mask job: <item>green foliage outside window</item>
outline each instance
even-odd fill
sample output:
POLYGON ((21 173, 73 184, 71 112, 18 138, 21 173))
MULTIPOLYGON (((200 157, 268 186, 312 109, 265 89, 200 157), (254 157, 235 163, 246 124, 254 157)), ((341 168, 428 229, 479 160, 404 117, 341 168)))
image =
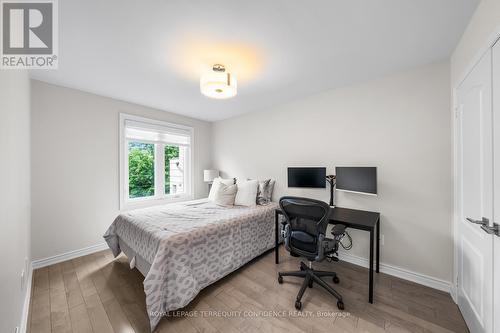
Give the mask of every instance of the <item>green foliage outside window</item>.
POLYGON ((129 142, 129 157, 128 155, 129 163, 129 197, 133 198, 150 196, 154 196, 154 144, 149 144, 137 142, 129 142))
MULTIPOLYGON (((136 142, 130 142, 128 147, 129 151, 128 159, 129 165, 129 197, 133 198, 153 196, 155 187, 154 181, 155 177, 155 152, 155 145, 146 143, 136 142)), ((179 157, 179 147, 173 146, 165 146, 165 194, 170 194, 170 160, 179 157)))

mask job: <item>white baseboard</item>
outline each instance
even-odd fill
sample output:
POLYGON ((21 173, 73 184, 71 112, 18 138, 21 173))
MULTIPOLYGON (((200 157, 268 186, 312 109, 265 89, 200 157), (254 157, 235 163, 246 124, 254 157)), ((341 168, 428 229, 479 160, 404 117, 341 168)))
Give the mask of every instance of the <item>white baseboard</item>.
POLYGON ((457 287, 456 285, 452 285, 451 288, 450 293, 453 300, 457 305, 458 303, 458 292, 457 287))
POLYGON ((46 258, 33 261, 29 267, 28 278, 27 276, 26 293, 23 306, 19 333, 24 333, 27 331, 28 325, 29 308, 30 304, 32 288, 33 276, 33 270, 62 262, 86 255, 107 249, 108 245, 104 242, 102 243, 91 246, 81 249, 71 251, 61 254, 46 258))
POLYGON ((19 332, 22 333, 26 333, 28 326, 28 321, 29 311, 31 296, 32 288, 33 272, 33 268, 31 264, 30 263, 28 270, 28 274, 26 282, 26 289, 21 318, 20 328, 19 332))
MULTIPOLYGON (((380 263, 380 272, 413 282, 432 288, 443 291, 449 293, 451 292, 451 282, 432 277, 419 273, 414 272, 398 267, 382 263, 380 263)), ((354 255, 344 252, 339 252, 339 258, 344 261, 360 266, 368 268, 369 266, 369 260, 365 258, 354 255)))
MULTIPOLYGON (((432 277, 387 264, 381 263, 380 266, 380 272, 413 282, 439 290, 452 293, 452 286, 451 282, 432 277)), ((47 258, 33 261, 31 270, 48 266, 86 255, 107 249, 108 245, 104 242, 102 243, 91 246, 81 249, 68 252, 47 258)), ((357 265, 368 268, 369 266, 369 261, 368 259, 344 252, 340 252, 338 257, 342 260, 357 265)), ((30 289, 31 287, 31 279, 30 281, 30 289)))
POLYGON ((32 262, 32 269, 36 269, 48 266, 69 260, 86 255, 107 249, 108 249, 108 244, 104 242, 99 244, 94 245, 84 248, 67 252, 65 253, 42 259, 36 260, 32 262))

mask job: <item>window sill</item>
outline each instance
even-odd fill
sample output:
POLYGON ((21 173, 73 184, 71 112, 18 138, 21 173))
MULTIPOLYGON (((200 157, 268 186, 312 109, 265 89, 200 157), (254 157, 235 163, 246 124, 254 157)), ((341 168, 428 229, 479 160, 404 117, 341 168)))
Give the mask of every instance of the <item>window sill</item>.
POLYGON ((189 194, 180 194, 182 195, 160 198, 139 198, 135 200, 129 200, 120 204, 120 211, 126 211, 136 209, 169 204, 174 203, 186 201, 193 200, 193 196, 189 194))

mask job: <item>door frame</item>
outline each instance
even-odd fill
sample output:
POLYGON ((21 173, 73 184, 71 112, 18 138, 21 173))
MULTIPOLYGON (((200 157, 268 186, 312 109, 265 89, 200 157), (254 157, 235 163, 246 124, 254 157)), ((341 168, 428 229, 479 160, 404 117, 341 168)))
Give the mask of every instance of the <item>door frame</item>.
MULTIPOLYGON (((459 156, 458 152, 459 146, 458 109, 457 90, 466 78, 483 57, 500 39, 500 24, 489 36, 482 45, 483 45, 472 59, 465 71, 460 74, 459 79, 452 88, 451 120, 453 125, 452 135, 453 149, 453 164, 452 168, 453 176, 453 218, 452 223, 453 245, 454 258, 453 259, 453 273, 450 291, 451 296, 454 302, 458 305, 458 234, 458 224, 460 219, 459 204, 459 190, 458 186, 459 180, 459 156)), ((499 310, 495 308, 495 303, 493 303, 494 309, 493 308, 494 319, 493 317, 494 332, 500 332, 500 320, 495 320, 495 315, 499 310)), ((494 289, 494 297, 500 297, 500 290, 494 289)), ((493 279, 498 278, 494 272, 500 270, 493 268, 494 275, 493 279)))

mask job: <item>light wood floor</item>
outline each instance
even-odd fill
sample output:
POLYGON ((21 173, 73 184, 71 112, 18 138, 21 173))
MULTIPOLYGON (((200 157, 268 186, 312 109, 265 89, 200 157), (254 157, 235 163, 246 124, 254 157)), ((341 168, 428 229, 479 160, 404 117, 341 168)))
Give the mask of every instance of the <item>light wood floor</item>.
MULTIPOLYGON (((277 271, 297 270, 300 259, 288 256, 285 251, 281 251, 281 265, 274 265, 274 253, 270 252, 258 258, 237 271, 202 291, 194 301, 183 310, 192 311, 192 316, 163 318, 155 332, 289 332, 467 332, 467 328, 457 307, 448 294, 383 274, 376 275, 374 304, 367 304, 367 286, 368 274, 366 269, 343 262, 333 264, 326 262, 316 265, 316 269, 335 270, 342 281, 335 287, 343 296, 346 308, 344 312, 339 312, 336 307, 336 300, 317 286, 307 290, 303 299, 302 317, 294 313, 294 301, 302 280, 289 277, 281 286, 277 282, 277 271), (240 315, 229 318, 215 316, 207 311, 242 311, 240 315), (327 312, 328 317, 319 317, 318 312, 327 312), (268 316, 268 311, 274 311, 275 316, 268 316)), ((54 332, 127 332, 150 332, 142 285, 143 277, 137 270, 130 270, 125 256, 114 259, 109 251, 104 251, 34 271, 29 331, 33 333, 54 332)))

